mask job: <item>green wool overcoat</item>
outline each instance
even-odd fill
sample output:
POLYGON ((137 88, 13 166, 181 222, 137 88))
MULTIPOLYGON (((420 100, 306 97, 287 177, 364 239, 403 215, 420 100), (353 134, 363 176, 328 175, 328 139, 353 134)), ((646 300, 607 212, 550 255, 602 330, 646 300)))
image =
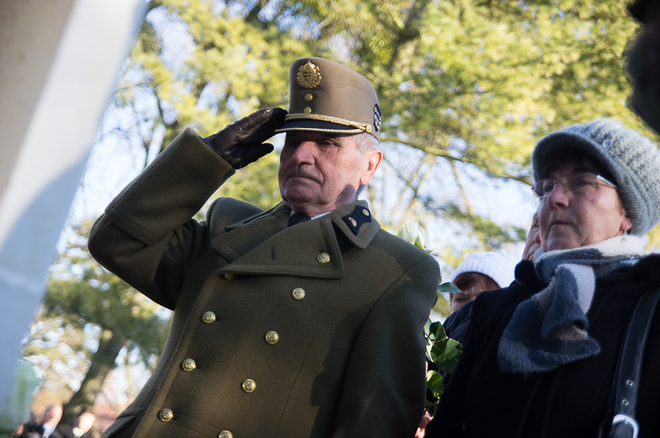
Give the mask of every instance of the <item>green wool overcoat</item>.
POLYGON ((88 249, 99 262, 152 300, 174 311, 171 329, 154 373, 135 400, 104 434, 110 437, 206 438, 412 437, 422 415, 425 396, 425 369, 423 327, 435 298, 439 275, 438 263, 426 253, 381 229, 363 202, 346 205, 318 219, 288 227, 290 209, 282 203, 265 212, 251 204, 223 197, 212 204, 203 223, 191 219, 234 170, 211 150, 188 128, 108 206, 91 231, 88 249))

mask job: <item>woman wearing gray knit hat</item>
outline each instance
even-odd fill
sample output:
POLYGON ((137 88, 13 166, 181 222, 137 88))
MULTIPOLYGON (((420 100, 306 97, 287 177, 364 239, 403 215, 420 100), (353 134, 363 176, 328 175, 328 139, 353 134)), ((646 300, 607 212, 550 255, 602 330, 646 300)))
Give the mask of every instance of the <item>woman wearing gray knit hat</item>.
POLYGON ((516 280, 510 287, 496 293, 484 292, 472 304, 472 320, 461 359, 441 399, 437 415, 427 428, 427 437, 606 437, 610 430, 630 437, 637 427, 641 437, 660 436, 660 306, 654 307, 652 298, 660 287, 660 255, 645 256, 641 237, 660 220, 660 152, 652 141, 612 120, 598 119, 588 123, 570 126, 540 139, 533 152, 534 193, 540 198, 539 217, 542 248, 535 253, 533 261, 523 260, 516 268, 516 280), (620 351, 634 311, 639 301, 641 310, 650 311, 650 316, 634 320, 650 323, 642 360, 627 352, 618 369, 620 351), (639 363, 641 367, 628 373, 625 362, 639 363), (621 396, 623 390, 637 394, 621 396))

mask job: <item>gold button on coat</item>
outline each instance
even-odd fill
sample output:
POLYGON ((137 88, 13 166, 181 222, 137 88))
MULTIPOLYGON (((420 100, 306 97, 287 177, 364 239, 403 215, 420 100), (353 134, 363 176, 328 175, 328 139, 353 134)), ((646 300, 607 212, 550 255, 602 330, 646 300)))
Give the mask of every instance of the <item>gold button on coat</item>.
POLYGON ((350 217, 349 216, 349 220, 350 222, 354 227, 357 226, 357 222, 354 218, 350 217))
POLYGON ((235 278, 235 274, 233 273, 225 273, 224 276, 225 279, 228 280, 233 280, 235 278))
POLYGON ((210 311, 206 311, 202 316, 202 320, 203 322, 208 324, 213 322, 216 320, 216 316, 214 312, 210 311))
POLYGON ((266 333, 265 338, 266 342, 271 345, 277 343, 279 339, 279 334, 275 331, 270 331, 266 333))
POLYGON ((250 393, 254 391, 256 388, 256 382, 251 379, 247 379, 242 382, 242 388, 246 393, 250 393))
POLYGON ((218 438, 233 438, 233 434, 229 431, 228 430, 224 430, 219 433, 218 438))
POLYGON ((317 261, 321 264, 325 264, 329 262, 330 261, 330 257, 328 253, 322 252, 317 257, 317 261))
POLYGON ((189 358, 187 359, 186 359, 182 362, 181 366, 183 370, 188 372, 193 370, 196 368, 196 364, 194 360, 189 358))
POLYGON ((310 107, 305 107, 303 110, 304 113, 311 113, 312 111, 310 107))
POLYGON ((305 95, 305 101, 309 101, 308 102, 312 100, 313 99, 313 95, 309 93, 305 95))
POLYGON ((362 211, 363 215, 368 217, 370 214, 370 213, 367 209, 363 209, 362 211))
POLYGON ((173 419, 174 415, 173 416, 173 412, 171 409, 165 408, 165 409, 160 410, 158 415, 160 420, 164 422, 167 422, 173 419))
POLYGON ((300 300, 304 298, 305 296, 305 290, 301 288, 296 288, 292 291, 292 295, 296 300, 300 300))

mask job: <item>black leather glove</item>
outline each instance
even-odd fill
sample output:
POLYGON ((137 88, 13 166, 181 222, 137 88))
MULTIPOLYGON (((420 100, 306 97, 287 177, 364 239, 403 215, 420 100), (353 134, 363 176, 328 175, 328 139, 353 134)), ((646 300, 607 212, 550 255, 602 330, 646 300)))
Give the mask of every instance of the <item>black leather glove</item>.
POLYGON ((266 108, 257 111, 227 126, 216 134, 202 139, 205 143, 221 157, 236 169, 242 168, 274 150, 272 144, 263 142, 274 135, 274 130, 283 124, 287 111, 281 108, 266 108))

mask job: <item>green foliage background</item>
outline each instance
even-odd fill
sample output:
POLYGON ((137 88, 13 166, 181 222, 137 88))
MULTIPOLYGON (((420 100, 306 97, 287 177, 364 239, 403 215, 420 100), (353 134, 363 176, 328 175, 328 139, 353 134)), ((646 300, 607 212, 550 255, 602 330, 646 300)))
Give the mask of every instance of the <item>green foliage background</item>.
MULTIPOLYGON (((628 108, 630 85, 625 72, 625 52, 629 39, 634 36, 638 25, 625 13, 625 3, 618 0, 569 1, 565 0, 398 0, 382 1, 317 0, 160 0, 152 1, 116 90, 102 133, 103 141, 134 145, 141 154, 144 166, 188 125, 204 137, 261 107, 287 105, 289 65, 297 58, 310 55, 327 57, 349 65, 369 78, 378 92, 383 115, 383 146, 386 160, 367 193, 377 217, 386 229, 396 231, 405 221, 416 220, 437 237, 430 246, 434 254, 442 256, 443 268, 456 266, 466 253, 477 250, 513 251, 525 235, 534 206, 530 191, 530 153, 540 137, 564 126, 607 116, 658 140, 628 108), (505 206, 505 196, 519 198, 520 212, 516 220, 502 220, 502 211, 485 209, 483 198, 505 206), (474 199, 475 186, 481 198, 474 199)), ((46 327, 68 333, 72 346, 93 364, 95 351, 83 349, 84 327, 97 327, 96 333, 118 333, 125 341, 122 348, 135 349, 148 361, 157 356, 164 331, 153 328, 168 323, 148 301, 92 263, 82 243, 74 243, 81 253, 65 253, 59 264, 67 269, 54 269, 37 334, 46 327), (83 274, 69 276, 71 269, 83 274), (98 290, 97 283, 110 289, 98 290)), ((278 202, 277 155, 272 154, 236 174, 216 195, 238 197, 267 209, 278 202)), ((33 342, 25 352, 33 358, 43 354, 33 342)), ((658 241, 658 231, 651 232, 651 245, 658 241)))

